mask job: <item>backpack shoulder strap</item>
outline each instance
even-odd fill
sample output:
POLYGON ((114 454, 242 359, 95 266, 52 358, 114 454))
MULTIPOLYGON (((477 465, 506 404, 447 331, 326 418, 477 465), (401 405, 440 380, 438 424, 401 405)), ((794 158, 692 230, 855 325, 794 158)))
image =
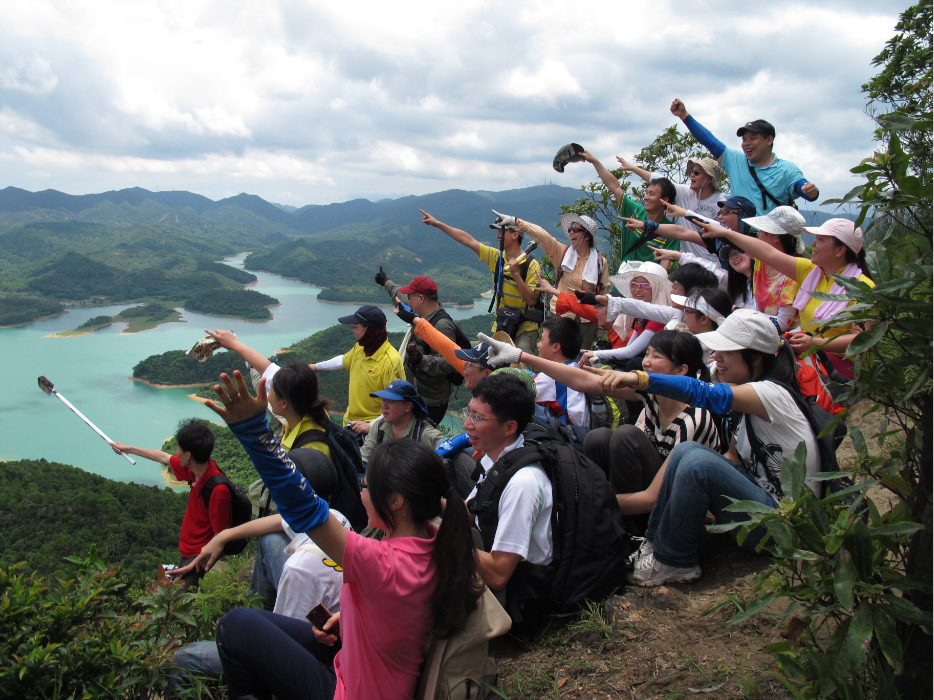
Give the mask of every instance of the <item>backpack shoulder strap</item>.
POLYGON ((209 507, 211 495, 215 487, 220 484, 228 485, 228 490, 230 482, 224 473, 220 473, 209 478, 201 487, 200 495, 206 507, 209 507))
POLYGON ((326 430, 320 429, 310 429, 300 434, 293 443, 291 449, 296 449, 304 446, 312 442, 327 442, 327 438, 328 434, 326 430))

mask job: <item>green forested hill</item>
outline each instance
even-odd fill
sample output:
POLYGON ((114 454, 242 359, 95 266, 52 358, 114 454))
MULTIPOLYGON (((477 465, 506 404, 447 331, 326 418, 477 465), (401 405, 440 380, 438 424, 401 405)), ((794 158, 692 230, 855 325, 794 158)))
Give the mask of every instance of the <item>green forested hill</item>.
POLYGON ((106 562, 139 573, 154 575, 157 564, 175 562, 178 557, 178 538, 188 494, 155 487, 113 481, 68 465, 30 460, 0 463, 0 564, 5 566, 25 560, 27 569, 48 576, 65 572, 64 556, 85 556, 90 545, 95 543, 106 562))

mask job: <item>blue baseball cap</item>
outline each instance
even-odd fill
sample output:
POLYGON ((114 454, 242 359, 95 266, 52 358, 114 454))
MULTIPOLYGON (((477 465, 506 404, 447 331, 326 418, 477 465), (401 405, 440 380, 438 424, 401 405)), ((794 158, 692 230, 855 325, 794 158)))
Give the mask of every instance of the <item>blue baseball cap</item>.
POLYGON ((403 380, 395 380, 388 385, 385 389, 380 391, 371 393, 369 396, 396 401, 405 401, 412 402, 417 411, 421 411, 424 415, 428 415, 427 407, 424 400, 418 393, 415 387, 407 381, 403 380))
POLYGON ((385 327, 387 323, 386 315, 377 306, 367 305, 359 308, 354 314, 346 316, 339 317, 338 322, 342 324, 351 325, 359 323, 368 327, 385 327))

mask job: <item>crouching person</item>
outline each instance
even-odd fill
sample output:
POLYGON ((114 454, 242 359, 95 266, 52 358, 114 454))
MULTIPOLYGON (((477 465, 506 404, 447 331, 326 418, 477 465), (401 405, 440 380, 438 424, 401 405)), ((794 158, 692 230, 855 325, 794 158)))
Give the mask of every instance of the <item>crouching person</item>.
POLYGON ((586 598, 600 598, 622 582, 624 561, 630 550, 613 490, 598 467, 570 445, 530 429, 527 436, 523 434, 534 413, 535 398, 525 382, 510 374, 494 374, 478 382, 465 415, 464 427, 472 448, 486 453, 478 462, 479 482, 467 500, 486 550, 477 552, 478 566, 485 581, 503 602, 513 621, 513 629, 523 636, 534 635, 544 614, 580 605, 586 598))

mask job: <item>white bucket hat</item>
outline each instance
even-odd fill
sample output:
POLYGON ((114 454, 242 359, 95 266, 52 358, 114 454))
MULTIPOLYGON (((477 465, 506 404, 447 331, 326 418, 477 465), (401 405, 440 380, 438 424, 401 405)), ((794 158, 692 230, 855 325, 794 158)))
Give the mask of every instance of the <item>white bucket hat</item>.
POLYGON ((659 264, 647 261, 628 261, 621 264, 617 274, 609 278, 612 285, 627 298, 631 296, 629 284, 634 277, 648 277, 653 283, 653 290, 658 285, 670 294, 671 286, 666 270, 659 264))
POLYGON ((749 349, 768 354, 777 354, 781 343, 776 327, 768 316, 752 309, 741 308, 733 311, 715 331, 699 334, 695 337, 710 351, 735 351, 749 349))
POLYGON ((560 222, 560 226, 564 233, 568 235, 570 227, 573 223, 577 223, 584 227, 591 235, 594 242, 596 242, 596 237, 598 230, 598 225, 596 221, 590 217, 573 213, 566 213, 561 216, 560 222))
POLYGON ((741 219, 753 228, 775 235, 790 235, 796 239, 796 249, 799 254, 805 253, 805 248, 801 235, 806 223, 805 217, 792 206, 780 206, 772 210, 768 215, 741 219))

